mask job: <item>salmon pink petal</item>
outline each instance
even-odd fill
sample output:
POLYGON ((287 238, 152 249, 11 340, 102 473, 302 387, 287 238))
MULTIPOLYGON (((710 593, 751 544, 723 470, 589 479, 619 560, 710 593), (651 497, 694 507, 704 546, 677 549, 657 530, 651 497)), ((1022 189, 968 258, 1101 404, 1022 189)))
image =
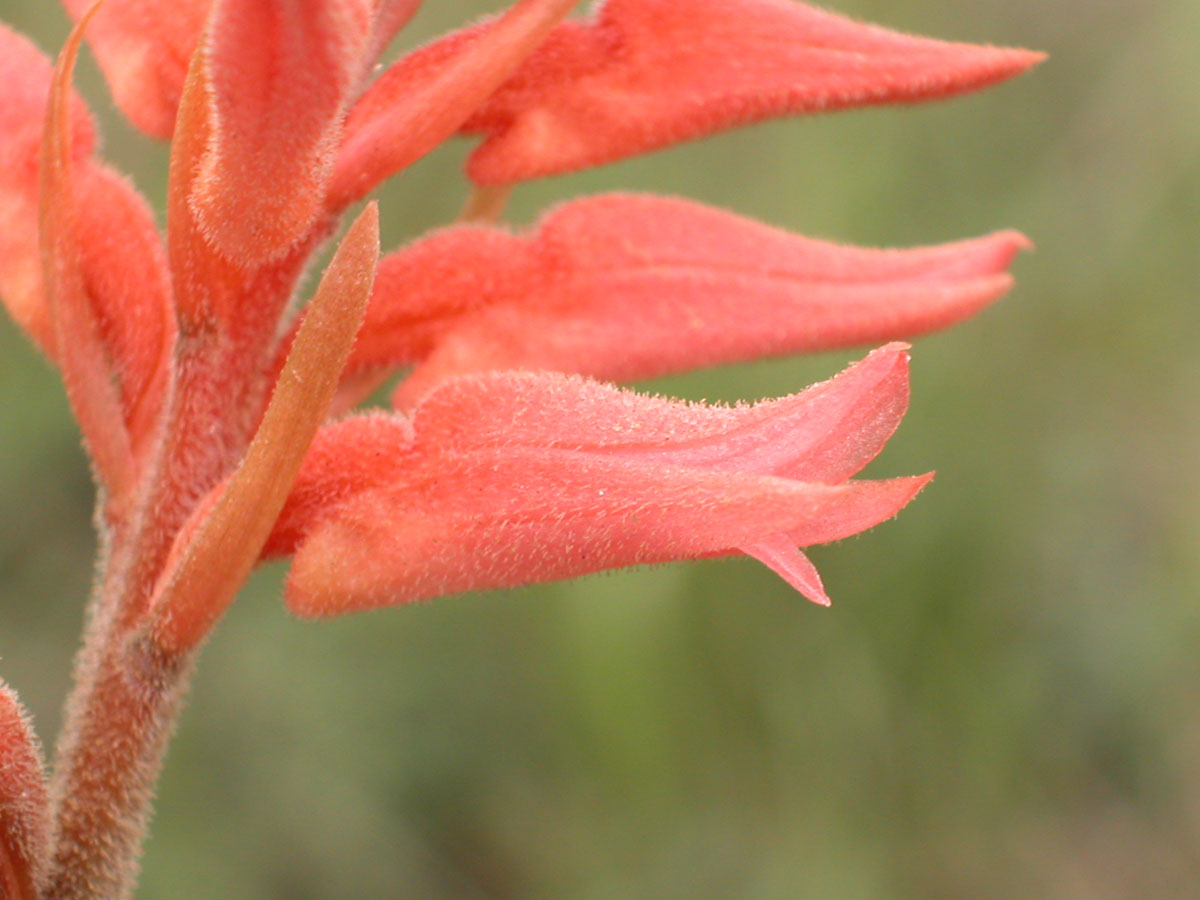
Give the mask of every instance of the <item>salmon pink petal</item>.
POLYGON ((497 228, 467 225, 446 228, 382 259, 374 293, 360 337, 348 368, 348 374, 410 363, 427 356, 465 314, 496 303, 510 302, 536 287, 541 275, 535 243, 497 228))
POLYGON ((476 108, 512 74, 578 0, 520 0, 503 16, 454 34, 405 57, 385 72, 351 110, 328 201, 329 208, 336 211, 364 196, 380 182, 420 158, 458 130, 476 108))
POLYGON ((347 371, 351 374, 412 362, 421 363, 396 392, 396 405, 409 408, 438 381, 455 374, 494 368, 520 368, 576 372, 608 380, 634 380, 699 367, 789 353, 828 349, 907 337, 943 328, 975 313, 1010 289, 1009 263, 1027 241, 1016 232, 1002 232, 974 240, 912 250, 879 250, 848 247, 791 234, 729 213, 674 199, 620 195, 579 200, 551 213, 527 239, 480 226, 462 226, 441 232, 385 260, 360 341, 347 371))
POLYGON ((797 532, 823 539, 837 539, 852 521, 862 530, 891 517, 917 493, 925 478, 817 486, 773 477, 668 466, 602 455, 508 447, 504 452, 448 458, 410 482, 362 494, 343 504, 299 547, 288 582, 288 607, 303 616, 322 616, 431 598, 446 594, 567 578, 608 568, 733 553, 760 535, 797 532), (826 518, 840 527, 824 527, 826 518))
POLYGON ((821 515, 805 517, 795 525, 782 530, 791 541, 800 546, 808 546, 838 541, 867 530, 893 517, 933 479, 934 472, 921 475, 881 480, 851 480, 837 486, 851 491, 852 502, 838 502, 823 508, 821 515))
POLYGON ((836 483, 852 476, 876 456, 898 425, 908 400, 908 357, 903 344, 881 348, 832 379, 792 396, 748 406, 730 407, 683 403, 634 393, 582 378, 546 373, 500 372, 451 380, 427 397, 412 419, 377 414, 355 417, 322 428, 312 445, 264 554, 268 556, 286 555, 323 514, 352 495, 381 487, 398 478, 421 457, 518 447, 542 447, 653 459, 662 464, 777 475, 810 482, 836 483))
MULTIPOLYGON (((170 139, 189 61, 196 47, 212 0, 106 0, 89 27, 88 37, 117 106, 134 125, 156 138, 170 139)), ((94 5, 95 0, 62 0, 69 12, 78 20, 94 5)))
POLYGON ((951 43, 904 35, 853 21, 791 0, 608 0, 588 23, 565 22, 463 128, 487 136, 468 164, 471 177, 483 184, 505 183, 592 166, 774 116, 841 109, 847 107, 938 98, 986 86, 1023 72, 1043 57, 1029 51, 951 43))
POLYGON ((279 257, 305 236, 319 214, 340 134, 342 113, 361 75, 375 10, 371 0, 309 0, 300 4, 283 0, 215 0, 208 26, 203 61, 208 109, 208 145, 200 159, 190 201, 205 238, 231 259, 245 265, 279 257))
MULTIPOLYGON (((184 332, 199 336, 217 332, 209 337, 215 341, 227 340, 253 348, 264 340, 263 332, 273 334, 278 325, 278 317, 315 242, 328 236, 328 228, 316 229, 310 239, 279 260, 263 260, 257 252, 246 259, 232 259, 206 238, 206 224, 196 213, 194 199, 202 190, 199 174, 212 143, 212 88, 198 55, 187 79, 172 142, 168 184, 168 255, 179 318, 184 332)), ((252 365, 259 364, 253 353, 241 354, 252 365)))
MULTIPOLYGON (((0 298, 14 319, 48 356, 53 357, 53 332, 43 288, 37 236, 39 164, 47 103, 52 77, 52 64, 31 42, 0 23, 0 100, 0 298)), ((70 156, 77 163, 91 155, 95 140, 91 119, 81 100, 73 94, 70 116, 72 132, 70 156)))
POLYGON ((0 681, 0 896, 14 900, 34 900, 49 853, 50 812, 40 747, 15 693, 0 681))
POLYGON ((819 579, 793 551, 796 546, 839 540, 891 517, 927 482, 929 476, 880 482, 844 480, 876 454, 896 426, 907 400, 907 357, 901 344, 878 350, 839 376, 794 396, 743 407, 711 407, 643 396, 573 376, 509 372, 483 374, 447 382, 424 400, 412 419, 375 414, 328 425, 317 435, 267 544, 266 555, 296 553, 288 596, 295 612, 322 615, 457 592, 565 577, 622 565, 742 552, 758 556, 815 601, 824 598, 819 579))
POLYGON ((351 417, 325 426, 317 432, 263 552, 264 559, 290 555, 317 523, 345 500, 396 479, 412 459, 413 432, 409 420, 402 416, 373 414, 351 417))
POLYGON ((414 444, 418 452, 462 452, 511 446, 540 446, 642 458, 649 455, 662 464, 779 475, 803 481, 833 483, 849 478, 876 456, 898 426, 908 403, 908 346, 893 344, 875 351, 833 378, 791 396, 747 406, 727 407, 650 397, 579 377, 549 373, 497 372, 453 379, 426 397, 413 416, 414 444))

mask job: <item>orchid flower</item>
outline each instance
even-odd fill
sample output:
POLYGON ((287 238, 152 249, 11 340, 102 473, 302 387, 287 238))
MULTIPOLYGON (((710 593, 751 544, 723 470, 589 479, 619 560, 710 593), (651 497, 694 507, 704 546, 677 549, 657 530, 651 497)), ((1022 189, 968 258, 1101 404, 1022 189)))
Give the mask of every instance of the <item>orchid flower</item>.
POLYGON ((994 84, 1034 66, 1040 54, 900 35, 789 0, 607 0, 580 19, 567 19, 576 0, 526 0, 415 51, 377 73, 377 58, 420 6, 412 0, 63 0, 77 24, 54 65, 21 35, 0 27, 0 299, 61 376, 94 468, 103 556, 74 691, 48 786, 36 740, 11 691, 0 686, 0 897, 113 900, 131 895, 155 780, 196 652, 258 562, 292 555, 286 602, 300 616, 325 616, 644 563, 741 553, 759 559, 814 602, 830 602, 804 547, 854 535, 896 514, 930 479, 852 480, 883 447, 908 405, 906 339, 974 315, 1010 289, 1009 263, 1027 241, 1015 232, 908 250, 861 249, 805 238, 681 199, 616 194, 571 201, 523 233, 495 223, 516 183, 611 161, 775 116, 942 98, 994 84), (747 406, 710 406, 645 396, 608 384, 758 357, 890 341, 838 376, 792 396, 747 406), (369 202, 343 232, 344 218, 376 187, 454 135, 481 138, 465 169, 477 192, 465 219, 380 259, 378 207, 369 202), (171 143, 165 240, 137 189, 102 160, 90 114, 70 85, 83 40, 90 42, 118 108, 143 132, 171 143), (340 244, 307 304, 297 297, 308 261, 340 232, 340 244), (347 413, 371 390, 402 371, 390 412, 347 413))

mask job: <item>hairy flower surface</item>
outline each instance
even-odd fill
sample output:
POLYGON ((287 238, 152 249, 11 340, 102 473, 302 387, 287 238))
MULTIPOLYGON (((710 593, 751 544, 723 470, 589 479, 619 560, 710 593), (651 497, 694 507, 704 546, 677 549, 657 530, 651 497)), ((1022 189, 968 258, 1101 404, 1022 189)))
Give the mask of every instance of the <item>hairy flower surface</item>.
POLYGON ((846 482, 877 454, 898 424, 908 401, 905 345, 889 345, 832 380, 789 398, 738 408, 692 405, 646 397, 576 377, 514 372, 491 373, 444 382, 420 403, 411 421, 383 416, 352 417, 326 430, 314 445, 268 551, 298 553, 289 586, 289 604, 300 614, 320 615, 475 588, 498 587, 569 576, 621 565, 741 552, 761 558, 813 601, 828 603, 819 580, 796 546, 827 542, 856 533, 894 515, 929 479, 925 477, 878 482, 846 482))
POLYGON ((13 318, 61 372, 99 483, 106 554, 90 632, 52 786, 53 847, 43 847, 40 763, 9 693, 0 690, 0 885, 13 897, 119 897, 128 894, 154 777, 190 658, 260 558, 294 554, 287 601, 301 615, 323 615, 576 575, 623 565, 739 553, 756 557, 817 603, 829 600, 802 547, 853 535, 897 513, 929 479, 851 480, 892 435, 908 403, 907 345, 889 344, 831 380, 789 397, 731 409, 642 396, 604 383, 786 353, 892 341, 948 326, 980 310, 1010 289, 1009 262, 1027 242, 1015 232, 908 250, 861 249, 805 238, 684 200, 614 193, 565 203, 527 232, 462 221, 379 259, 377 208, 371 203, 350 226, 310 301, 295 296, 307 263, 342 228, 345 212, 380 184, 455 134, 482 139, 467 164, 479 219, 495 218, 512 183, 612 161, 774 116, 946 97, 993 84, 1030 68, 1039 54, 906 36, 789 0, 609 0, 570 20, 575 0, 524 0, 376 70, 380 52, 418 10, 419 0, 106 0, 63 0, 79 23, 54 67, 30 42, 0 24, 0 295, 13 318), (73 63, 86 37, 120 109, 141 130, 172 143, 165 237, 136 188, 101 161, 89 113, 70 87, 73 63), (337 417, 398 372, 393 411, 337 417))
MULTIPOLYGON (((1029 67, 1036 54, 907 37, 785 0, 610 0, 585 20, 558 22, 573 3, 532 0, 405 56, 368 84, 372 58, 416 6, 363 0, 226 0, 181 6, 175 16, 147 0, 116 2, 98 11, 88 30, 121 108, 153 135, 174 131, 167 253, 157 248, 148 211, 130 187, 92 158, 91 125, 62 78, 43 146, 40 136, 51 71, 26 41, 4 31, 4 58, 19 89, 3 102, 9 155, 3 203, 14 226, 1 260, 5 301, 49 356, 72 347, 62 369, 116 518, 123 519, 150 470, 144 447, 163 440, 175 552, 198 503, 239 463, 291 342, 274 349, 277 331, 307 257, 335 228, 338 209, 457 130, 488 135, 468 167, 480 182, 509 181, 602 162, 773 115, 945 96, 995 82, 1029 67), (42 278, 33 246, 41 155, 42 278)), ((1007 265, 1025 240, 1015 233, 911 251, 863 250, 807 239, 681 200, 614 194, 577 201, 554 212, 527 238, 483 225, 458 225, 385 259, 343 382, 342 408, 392 370, 417 363, 395 394, 400 408, 412 409, 431 391, 443 399, 468 395, 438 386, 463 373, 524 369, 627 380, 758 356, 866 343, 941 328, 982 308, 1010 287, 1007 265)), ((552 543, 545 534, 528 542, 528 580, 670 555, 698 555, 690 549, 596 556, 600 565, 546 565, 552 543)), ((406 509, 404 491, 393 491, 385 521, 434 514, 406 509)), ((599 512, 587 519, 613 546, 615 521, 599 512)), ((410 595, 385 579, 374 604, 410 595)), ((478 584, 521 582, 519 556, 505 575, 478 584)), ((506 489, 523 497, 531 486, 513 472, 506 489)), ((599 489, 613 473, 584 468, 599 489)), ((569 389, 552 378, 544 400, 569 389)), ((519 448, 500 443, 496 464, 519 448)), ((357 431, 336 425, 344 445, 357 431)), ((557 423, 569 441, 572 419, 557 423)))
POLYGON ((428 387, 456 374, 501 368, 571 371, 607 380, 634 380, 711 365, 785 353, 824 350, 910 336, 945 327, 982 309, 1010 288, 1009 262, 1027 242, 1018 232, 1004 232, 972 241, 905 251, 852 248, 792 235, 728 213, 677 199, 630 195, 603 195, 567 204, 546 217, 529 238, 492 227, 459 224, 382 259, 362 332, 346 375, 419 362, 397 391, 397 405, 410 407, 428 387))

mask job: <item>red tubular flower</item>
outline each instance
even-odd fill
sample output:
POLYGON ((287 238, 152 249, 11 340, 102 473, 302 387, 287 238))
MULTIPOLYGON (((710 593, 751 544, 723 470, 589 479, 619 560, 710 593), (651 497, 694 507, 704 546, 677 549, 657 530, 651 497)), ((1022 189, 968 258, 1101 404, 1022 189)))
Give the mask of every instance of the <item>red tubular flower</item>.
MULTIPOLYGON (((944 97, 996 83, 1033 65, 1039 54, 903 36, 787 0, 607 0, 585 20, 564 21, 575 0, 516 0, 507 11, 412 52, 374 78, 377 56, 420 0, 109 0, 101 7, 63 0, 79 22, 54 68, 23 38, 0 27, 0 300, 61 373, 102 490, 106 555, 57 761, 47 840, 39 762, 11 695, 0 689, 0 893, 21 897, 61 900, 115 900, 129 895, 153 786, 194 653, 261 557, 295 554, 286 596, 295 612, 314 616, 577 575, 615 566, 741 553, 760 559, 813 601, 829 602, 816 570, 799 548, 860 532, 896 514, 930 478, 851 481, 894 432, 908 401, 906 346, 891 343, 830 381, 783 399, 730 409, 643 397, 589 379, 634 379, 767 355, 892 340, 948 326, 976 312, 1009 289, 1008 263, 1026 241, 1014 232, 908 251, 859 249, 806 239, 678 199, 616 195, 567 203, 523 237, 492 226, 458 224, 385 259, 376 284, 378 213, 370 205, 349 228, 307 307, 297 297, 301 274, 353 202, 455 133, 483 135, 467 169, 477 183, 493 186, 610 161, 772 116, 944 97), (85 28, 119 109, 147 133, 172 140, 165 244, 137 190, 97 159, 93 125, 69 82, 85 28), (390 370, 415 365, 395 396, 401 412, 327 421, 390 370)), ((472 208, 498 214, 506 189, 481 189, 472 208)))
POLYGON ((940 98, 990 85, 1025 71, 1043 56, 1025 50, 973 46, 912 37, 855 22, 790 0, 609 0, 598 5, 591 21, 561 23, 535 52, 524 42, 525 63, 468 118, 456 106, 445 114, 429 92, 456 76, 462 83, 492 77, 513 59, 506 51, 544 21, 529 13, 523 31, 516 23, 524 8, 538 5, 525 0, 504 17, 455 33, 402 59, 382 75, 351 112, 332 196, 338 209, 431 148, 423 118, 458 117, 464 131, 488 137, 469 162, 469 175, 480 184, 500 184, 596 165, 770 117, 875 104, 940 98))
POLYGON ((879 482, 846 482, 878 453, 904 413, 908 390, 905 345, 884 347, 838 377, 792 397, 740 408, 690 405, 636 395, 572 376, 494 373, 450 381, 425 398, 411 420, 370 416, 330 426, 318 437, 267 550, 297 553, 288 590, 290 608, 301 615, 326 615, 470 590, 567 577, 616 566, 742 552, 759 557, 816 602, 828 603, 819 580, 795 547, 840 539, 892 517, 931 476, 879 482))
POLYGON ((589 22, 564 24, 463 127, 488 138, 472 157, 468 172, 480 183, 503 183, 594 165, 778 115, 835 110, 852 106, 939 98, 983 87, 1024 71, 1041 56, 1027 51, 966 45, 913 37, 866 25, 789 0, 609 0, 598 7, 589 22))
POLYGON ((973 314, 1006 292, 1013 282, 1006 269, 1017 251, 1029 243, 1017 232, 1002 232, 981 239, 907 251, 859 249, 791 235, 733 215, 675 199, 608 194, 568 204, 546 217, 530 238, 515 237, 500 229, 475 226, 452 227, 382 261, 371 306, 346 374, 350 386, 363 374, 404 364, 420 363, 395 394, 396 405, 410 408, 434 383, 455 374, 501 368, 571 371, 607 380, 634 380, 721 363, 864 344, 937 330, 973 314))

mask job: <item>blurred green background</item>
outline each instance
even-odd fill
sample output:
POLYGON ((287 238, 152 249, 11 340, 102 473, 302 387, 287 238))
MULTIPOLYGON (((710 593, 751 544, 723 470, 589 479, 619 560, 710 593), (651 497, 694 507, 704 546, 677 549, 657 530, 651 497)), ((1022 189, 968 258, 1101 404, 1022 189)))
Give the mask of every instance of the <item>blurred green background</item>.
MULTIPOLYGON (((628 188, 688 196, 816 236, 875 245, 928 244, 1017 226, 1039 245, 1016 262, 1016 292, 968 324, 916 343, 912 412, 871 474, 939 473, 936 482, 898 519, 860 538, 812 551, 836 603, 831 611, 806 604, 765 568, 745 559, 659 567, 311 624, 290 619, 279 601, 281 568, 260 572, 208 646, 163 780, 139 898, 496 898, 828 900, 1193 897, 1200 893, 1200 42, 1198 0, 837 0, 838 11, 917 33, 1046 49, 1051 61, 1013 84, 942 104, 837 114, 762 125, 587 173, 522 186, 509 218, 528 223, 545 205, 582 193, 628 188)), ((90 479, 56 377, 6 321, 0 324, 0 673, 23 695, 47 744, 53 741, 91 574, 90 479)), ((455 216, 464 198, 462 141, 421 162, 383 192, 387 242, 393 246, 455 216)), ((724 400, 788 393, 840 369, 853 353, 745 365, 654 382, 656 392, 724 400)), ((80 71, 84 91, 104 117, 110 155, 161 205, 166 155, 117 121, 89 60, 80 71)), ((65 17, 50 0, 0 0, 0 16, 54 50, 67 31, 65 17)), ((410 47, 498 3, 433 1, 399 43, 410 47)))

